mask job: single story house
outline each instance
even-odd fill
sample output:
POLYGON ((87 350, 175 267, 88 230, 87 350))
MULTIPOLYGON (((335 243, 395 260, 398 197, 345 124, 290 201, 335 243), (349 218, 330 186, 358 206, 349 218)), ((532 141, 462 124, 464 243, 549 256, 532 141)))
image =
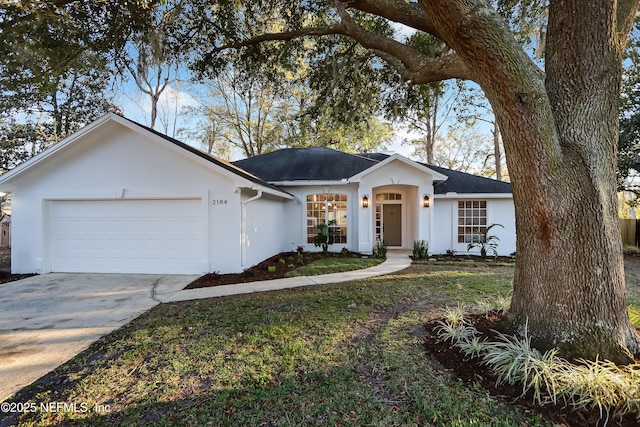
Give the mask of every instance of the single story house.
POLYGON ((413 161, 397 154, 349 154, 326 148, 285 149, 231 163, 221 161, 179 141, 112 113, 104 116, 0 177, 0 191, 12 194, 12 272, 17 273, 80 272, 197 274, 215 271, 222 273, 239 272, 277 253, 296 249, 319 250, 312 242, 320 224, 327 224, 336 241, 329 250, 347 249, 370 254, 375 242, 383 239, 390 248, 411 249, 415 240, 428 240, 431 253, 443 253, 449 250, 466 253, 467 243, 475 237, 478 228, 500 222, 505 228, 494 228, 501 255, 515 252, 514 208, 510 184, 413 161))

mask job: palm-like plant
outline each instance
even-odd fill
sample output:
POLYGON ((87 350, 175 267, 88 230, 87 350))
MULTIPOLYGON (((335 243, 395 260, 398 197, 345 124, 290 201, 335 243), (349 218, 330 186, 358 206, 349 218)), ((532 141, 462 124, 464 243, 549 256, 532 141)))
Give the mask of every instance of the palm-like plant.
POLYGON ((483 231, 478 228, 478 233, 474 240, 467 245, 467 252, 475 248, 479 248, 482 259, 486 259, 488 251, 491 251, 494 257, 498 256, 497 250, 499 238, 494 235, 489 235, 489 233, 493 227, 498 226, 504 228, 501 224, 494 223, 489 226, 483 231))

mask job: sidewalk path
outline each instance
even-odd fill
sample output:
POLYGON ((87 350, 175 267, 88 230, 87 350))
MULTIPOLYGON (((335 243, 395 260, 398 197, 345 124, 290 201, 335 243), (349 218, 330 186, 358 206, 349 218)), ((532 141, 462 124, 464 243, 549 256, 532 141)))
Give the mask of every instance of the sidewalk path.
POLYGON ((410 252, 405 250, 388 250, 387 259, 382 263, 374 267, 346 272, 314 276, 303 276, 247 283, 226 285, 195 289, 183 290, 167 295, 157 295, 158 299, 165 303, 242 294, 286 289, 290 288, 342 282, 368 278, 396 272, 408 267, 411 263, 409 256, 410 252))

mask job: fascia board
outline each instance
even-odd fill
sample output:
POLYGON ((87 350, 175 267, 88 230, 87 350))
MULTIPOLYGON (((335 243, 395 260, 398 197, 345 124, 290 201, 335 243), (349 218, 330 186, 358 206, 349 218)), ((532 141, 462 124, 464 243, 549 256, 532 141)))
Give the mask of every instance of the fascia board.
POLYGON ((393 154, 384 160, 357 174, 348 179, 352 182, 359 182, 362 178, 396 160, 400 161, 410 166, 433 176, 433 181, 446 181, 449 177, 411 160, 399 154, 393 154))
POLYGON ((269 184, 277 186, 286 187, 309 186, 326 186, 347 185, 353 183, 346 180, 334 181, 305 180, 300 180, 296 181, 270 181, 269 184))
POLYGON ((513 197, 512 193, 449 193, 445 194, 438 194, 432 195, 436 199, 492 199, 512 199, 513 197))

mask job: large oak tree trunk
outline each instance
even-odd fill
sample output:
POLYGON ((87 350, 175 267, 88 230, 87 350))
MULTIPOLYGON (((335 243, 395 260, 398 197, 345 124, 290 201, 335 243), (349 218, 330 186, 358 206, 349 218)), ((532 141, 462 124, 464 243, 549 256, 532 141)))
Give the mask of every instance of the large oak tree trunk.
POLYGON ((627 315, 622 249, 617 212, 615 184, 615 161, 617 142, 617 105, 621 68, 621 44, 617 32, 615 2, 574 0, 551 2, 546 54, 546 77, 516 44, 508 29, 484 0, 422 0, 422 5, 447 43, 455 49, 472 70, 492 105, 501 130, 511 178, 516 212, 517 257, 512 304, 509 314, 510 325, 517 331, 527 330, 539 348, 559 347, 567 356, 593 359, 597 356, 621 363, 630 362, 630 353, 640 351, 638 336, 627 315))

